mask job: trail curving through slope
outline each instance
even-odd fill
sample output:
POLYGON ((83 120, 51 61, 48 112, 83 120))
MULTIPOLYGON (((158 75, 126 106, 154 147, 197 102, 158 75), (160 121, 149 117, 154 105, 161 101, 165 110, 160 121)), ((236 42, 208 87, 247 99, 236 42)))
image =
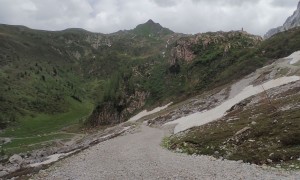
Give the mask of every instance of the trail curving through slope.
POLYGON ((260 167, 239 162, 224 160, 217 160, 208 156, 193 156, 172 152, 162 148, 160 143, 165 134, 165 130, 142 126, 141 131, 136 133, 118 137, 104 142, 90 148, 78 154, 58 162, 47 170, 36 175, 32 179, 72 179, 85 180, 108 179, 198 179, 220 179, 224 180, 239 179, 295 179, 300 176, 300 173, 295 173, 281 172, 277 170, 264 170, 260 167))

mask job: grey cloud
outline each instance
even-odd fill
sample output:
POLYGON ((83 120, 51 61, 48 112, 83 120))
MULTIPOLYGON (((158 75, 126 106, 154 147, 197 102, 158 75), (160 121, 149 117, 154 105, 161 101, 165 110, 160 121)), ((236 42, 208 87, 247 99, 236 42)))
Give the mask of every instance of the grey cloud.
POLYGON ((233 6, 241 6, 245 4, 254 4, 260 1, 261 0, 192 0, 193 2, 198 3, 208 3, 220 5, 233 6))
POLYGON ((71 27, 77 27, 86 29, 90 31, 108 33, 126 29, 132 29, 138 24, 146 22, 148 19, 152 19, 160 24, 177 32, 188 33, 193 33, 224 30, 224 31, 244 29, 251 33, 263 35, 269 29, 281 25, 289 15, 291 15, 296 8, 298 0, 199 0, 102 0, 6 0, 0 0, 0 23, 13 24, 19 24, 39 29, 59 30, 71 27))
POLYGON ((281 7, 296 7, 298 2, 300 1, 298 0, 272 0, 272 3, 270 3, 274 6, 281 7))
POLYGON ((177 0, 151 0, 159 6, 164 7, 171 7, 176 5, 180 2, 177 0))

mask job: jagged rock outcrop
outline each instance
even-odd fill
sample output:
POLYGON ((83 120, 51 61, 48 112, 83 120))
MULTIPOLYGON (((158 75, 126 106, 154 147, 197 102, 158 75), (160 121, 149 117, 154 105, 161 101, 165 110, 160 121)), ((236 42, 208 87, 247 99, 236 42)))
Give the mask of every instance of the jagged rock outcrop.
POLYGON ((172 67, 178 64, 178 62, 182 61, 186 63, 190 63, 199 55, 210 47, 217 46, 221 49, 223 49, 224 56, 229 52, 231 48, 235 48, 238 47, 242 48, 252 46, 254 46, 263 40, 261 37, 249 34, 244 31, 230 31, 232 32, 227 32, 205 33, 200 33, 193 36, 181 38, 182 39, 177 40, 174 46, 171 50, 171 58, 169 59, 169 63, 172 67), (244 44, 239 41, 234 41, 240 38, 244 38, 246 40, 244 44))
POLYGON ((173 48, 172 47, 171 53, 171 57, 170 64, 172 65, 177 63, 177 61, 182 59, 183 60, 187 62, 190 62, 195 58, 195 54, 194 53, 191 49, 195 42, 193 38, 192 38, 188 40, 182 39, 177 41, 177 45, 173 48))
POLYGON ((91 126, 108 125, 120 123, 125 121, 137 110, 143 107, 145 104, 146 99, 149 95, 149 93, 137 91, 135 91, 135 93, 131 95, 125 95, 122 99, 117 102, 109 101, 110 102, 105 102, 97 106, 93 112, 89 119, 89 124, 93 125, 91 126))
POLYGON ((288 17, 288 18, 285 23, 281 26, 276 28, 274 28, 268 31, 264 36, 265 39, 266 37, 266 39, 271 37, 276 34, 293 28, 300 26, 300 1, 299 1, 296 11, 294 12, 292 16, 288 17))

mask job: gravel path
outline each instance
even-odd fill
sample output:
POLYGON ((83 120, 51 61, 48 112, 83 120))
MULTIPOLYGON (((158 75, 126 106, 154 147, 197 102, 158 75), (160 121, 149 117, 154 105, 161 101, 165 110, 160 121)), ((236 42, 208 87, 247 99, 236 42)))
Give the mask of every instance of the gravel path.
POLYGON ((82 179, 86 180, 93 179, 163 179, 251 179, 300 179, 300 172, 288 173, 270 169, 266 170, 254 165, 248 165, 243 163, 224 160, 226 161, 217 160, 211 157, 205 156, 190 156, 178 153, 174 153, 164 149, 159 145, 165 134, 164 130, 142 126, 141 131, 133 134, 129 134, 106 141, 90 148, 78 154, 63 160, 57 163, 48 169, 41 172, 33 177, 33 179, 82 179))

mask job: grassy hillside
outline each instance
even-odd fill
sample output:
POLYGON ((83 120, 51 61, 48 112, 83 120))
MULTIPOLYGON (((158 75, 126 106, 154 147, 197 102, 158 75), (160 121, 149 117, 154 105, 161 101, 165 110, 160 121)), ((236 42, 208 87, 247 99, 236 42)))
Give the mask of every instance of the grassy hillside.
POLYGON ((134 29, 106 35, 98 33, 93 33, 80 29, 72 29, 56 32, 34 30, 20 26, 0 25, 0 81, 2 85, 0 89, 0 129, 9 128, 0 135, 3 136, 26 136, 30 134, 37 135, 45 130, 49 133, 58 131, 64 127, 78 122, 78 119, 87 119, 86 124, 95 125, 111 124, 124 121, 143 108, 150 108, 164 102, 178 101, 237 79, 251 72, 276 58, 284 56, 292 52, 298 48, 299 34, 299 28, 279 34, 263 42, 258 37, 242 32, 222 32, 198 34, 190 36, 181 34, 177 34, 152 21, 148 21, 134 29), (189 53, 192 58, 184 56, 189 53))

